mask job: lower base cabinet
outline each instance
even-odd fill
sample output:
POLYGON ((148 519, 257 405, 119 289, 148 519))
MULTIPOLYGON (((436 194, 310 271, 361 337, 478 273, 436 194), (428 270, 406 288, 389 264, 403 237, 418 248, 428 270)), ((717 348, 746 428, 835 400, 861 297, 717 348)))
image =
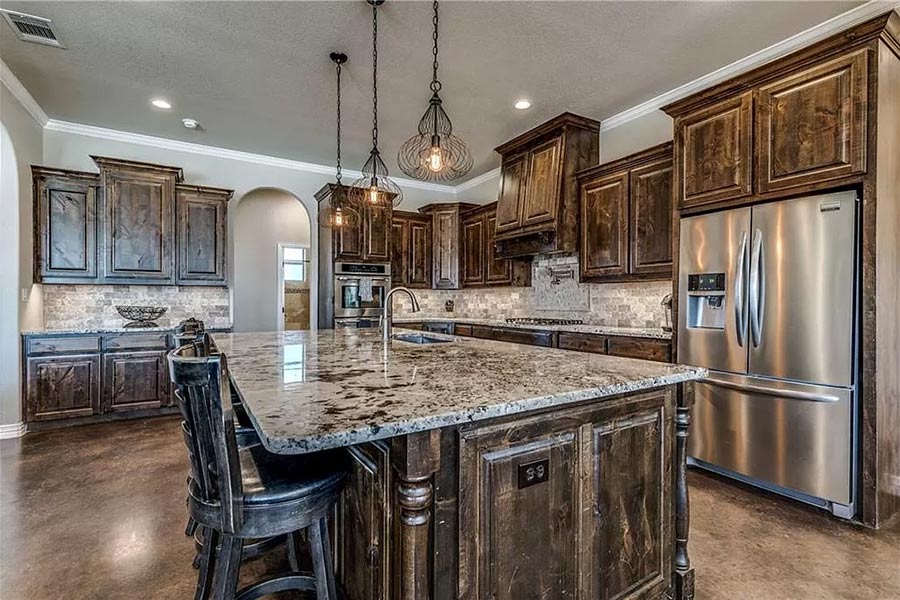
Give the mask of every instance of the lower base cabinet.
POLYGON ((111 353, 104 355, 103 360, 104 383, 103 388, 103 413, 154 409, 169 405, 169 380, 166 359, 166 352, 154 351, 111 353))
POLYGON ((82 355, 28 357, 25 366, 26 396, 27 400, 25 413, 27 421, 46 421, 90 416, 100 412, 100 399, 101 363, 99 354, 86 354, 82 355))

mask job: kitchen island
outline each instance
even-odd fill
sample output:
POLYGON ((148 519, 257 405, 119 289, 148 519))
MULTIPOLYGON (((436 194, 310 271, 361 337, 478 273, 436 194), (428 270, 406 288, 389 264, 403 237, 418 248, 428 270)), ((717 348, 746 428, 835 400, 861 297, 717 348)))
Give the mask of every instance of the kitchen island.
POLYGON ((378 598, 424 599, 628 598, 693 597, 693 575, 687 555, 688 505, 684 476, 688 410, 685 386, 706 374, 702 369, 638 360, 434 334, 423 345, 396 339, 385 344, 376 331, 326 331, 214 335, 216 346, 226 355, 230 378, 268 450, 278 453, 299 454, 346 446, 352 459, 351 475, 337 511, 335 539, 338 577, 350 600, 378 598))

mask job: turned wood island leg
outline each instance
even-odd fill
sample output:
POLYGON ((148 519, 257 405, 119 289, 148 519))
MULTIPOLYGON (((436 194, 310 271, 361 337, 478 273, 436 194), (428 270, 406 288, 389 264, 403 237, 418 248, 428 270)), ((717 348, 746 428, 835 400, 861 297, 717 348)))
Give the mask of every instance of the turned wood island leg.
POLYGON ((401 600, 428 600, 431 596, 431 565, 430 538, 432 527, 433 490, 432 477, 440 465, 440 430, 433 430, 395 438, 392 442, 392 462, 396 472, 395 485, 399 510, 399 547, 396 588, 397 592, 395 596, 401 600))
POLYGON ((689 526, 689 496, 686 478, 687 462, 687 441, 690 423, 690 403, 693 391, 693 383, 677 384, 676 401, 676 449, 675 496, 675 600, 692 600, 694 596, 694 571, 691 565, 688 550, 689 526))

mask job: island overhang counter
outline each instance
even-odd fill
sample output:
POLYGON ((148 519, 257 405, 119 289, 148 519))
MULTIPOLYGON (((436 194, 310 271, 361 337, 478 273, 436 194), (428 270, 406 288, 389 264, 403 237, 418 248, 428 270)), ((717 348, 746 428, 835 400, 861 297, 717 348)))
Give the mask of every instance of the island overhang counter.
POLYGON ((350 479, 335 513, 335 555, 338 578, 349 600, 400 599, 652 598, 693 596, 693 573, 687 555, 688 508, 684 466, 691 382, 706 375, 704 370, 685 366, 433 334, 445 342, 417 344, 395 339, 384 343, 376 331, 325 331, 214 334, 215 346, 226 358, 229 377, 268 451, 294 455, 345 446, 351 459, 350 479))

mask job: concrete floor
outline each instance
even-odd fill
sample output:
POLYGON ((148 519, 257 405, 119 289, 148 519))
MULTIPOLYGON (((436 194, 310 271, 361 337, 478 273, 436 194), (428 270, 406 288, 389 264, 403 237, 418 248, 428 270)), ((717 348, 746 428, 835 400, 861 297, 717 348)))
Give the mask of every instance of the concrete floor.
MULTIPOLYGON (((29 434, 24 439, 0 441, 0 595, 4 600, 65 599, 192 598, 196 572, 191 567, 194 546, 183 534, 185 520, 184 487, 188 464, 176 418, 160 418, 29 434)), ((692 520, 690 551, 696 570, 696 590, 698 599, 900 599, 900 524, 878 532, 836 521, 823 513, 697 472, 690 473, 692 520)), ((254 564, 246 575, 252 578, 261 570, 277 568, 279 557, 254 564)))

